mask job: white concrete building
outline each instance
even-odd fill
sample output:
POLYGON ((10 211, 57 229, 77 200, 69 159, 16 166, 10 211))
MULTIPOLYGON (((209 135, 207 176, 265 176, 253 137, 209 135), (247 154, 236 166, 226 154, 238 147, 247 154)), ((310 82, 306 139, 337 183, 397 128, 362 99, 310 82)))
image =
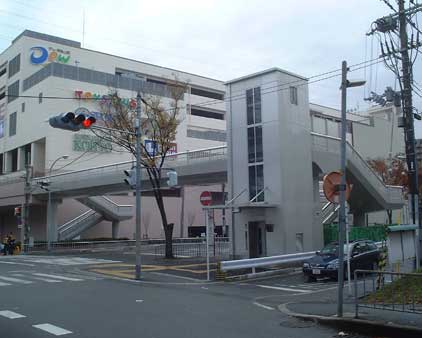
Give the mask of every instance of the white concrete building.
MULTIPOLYGON (((225 132, 226 128, 224 99, 225 89, 222 81, 82 48, 79 42, 30 31, 23 31, 0 56, 0 165, 1 181, 9 180, 13 176, 21 176, 26 164, 33 165, 34 176, 41 176, 47 173, 53 162, 62 155, 69 155, 68 159, 62 160, 55 165, 54 172, 65 172, 133 159, 131 155, 107 144, 99 142, 89 130, 74 133, 52 128, 47 123, 48 118, 62 112, 76 111, 81 108, 86 108, 95 115, 100 109, 98 100, 83 100, 88 97, 100 98, 116 88, 122 98, 133 99, 139 89, 144 95, 161 95, 164 105, 169 102, 166 89, 166 81, 176 78, 188 83, 189 87, 183 101, 180 116, 181 122, 177 132, 174 151, 181 152, 225 144, 225 132)), ((0 203, 0 235, 16 229, 16 220, 13 216, 13 207, 23 202, 15 200, 6 194, 0 203)), ((86 211, 87 207, 71 199, 59 200, 56 222, 60 225, 86 211)), ((31 215, 35 239, 44 239, 45 202, 33 201, 31 215)), ((179 235, 179 217, 178 203, 165 202, 169 205, 170 221, 176 222, 175 236, 179 235)), ((119 236, 132 237, 134 220, 123 223, 119 236)), ((100 231, 88 232, 84 236, 111 236, 110 226, 99 227, 100 231)), ((150 226, 148 237, 160 237, 161 226, 150 226)), ((133 205, 133 197, 118 196, 116 202, 133 205)), ((144 197, 144 204, 149 211, 155 208, 153 198, 144 197)), ((160 220, 152 213, 150 223, 156 223, 160 220)), ((196 187, 191 194, 200 197, 196 187)), ((184 195, 190 195, 188 187, 184 195)), ((188 235, 185 227, 183 236, 188 235)))
MULTIPOLYGON (((228 124, 228 185, 231 192, 230 199, 235 199, 232 217, 232 228, 236 255, 240 257, 253 257, 315 250, 320 248, 323 242, 322 224, 325 218, 321 211, 320 182, 323 176, 332 171, 338 171, 340 167, 339 119, 340 115, 337 110, 308 103, 308 79, 277 68, 273 68, 230 81, 226 83, 228 124)), ((401 188, 386 186, 367 164, 366 159, 376 154, 383 157, 387 152, 380 149, 380 144, 389 138, 385 135, 388 119, 378 123, 371 113, 369 122, 364 123, 365 118, 349 114, 347 158, 347 177, 353 188, 349 199, 350 211, 353 216, 354 225, 366 225, 366 214, 381 210, 402 208, 403 202, 401 188), (373 146, 364 144, 373 142, 373 146)), ((399 150, 401 146, 399 136, 393 140, 393 150, 399 150)))

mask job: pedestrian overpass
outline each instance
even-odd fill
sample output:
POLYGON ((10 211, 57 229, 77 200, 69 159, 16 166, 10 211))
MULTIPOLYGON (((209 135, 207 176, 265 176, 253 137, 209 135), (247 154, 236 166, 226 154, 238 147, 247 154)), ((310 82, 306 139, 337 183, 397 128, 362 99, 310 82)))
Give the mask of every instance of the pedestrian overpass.
MULTIPOLYGON (((43 177, 37 177, 33 179, 32 190, 32 203, 47 201, 48 193, 40 187, 40 182, 49 179, 50 187, 55 199, 74 198, 88 206, 90 210, 63 225, 58 228, 58 239, 71 239, 105 219, 115 222, 131 217, 131 206, 120 206, 102 195, 129 191, 130 187, 124 182, 125 177, 124 170, 132 169, 134 161, 128 161, 108 165, 61 173, 43 177)), ((353 186, 349 202, 351 212, 359 216, 369 212, 388 209, 398 209, 402 207, 404 202, 401 187, 386 186, 364 159, 348 142, 347 149, 347 178, 353 186)), ((177 170, 178 176, 178 182, 180 186, 222 183, 227 182, 227 165, 228 153, 227 146, 216 147, 168 155, 164 167, 177 170)), ((325 173, 340 169, 340 139, 325 135, 311 133, 312 141, 312 156, 314 175, 321 179, 325 173)), ((24 183, 21 172, 3 176, 0 180, 0 207, 23 204, 24 199, 24 183)), ((152 190, 147 174, 143 169, 142 180, 142 191, 152 190)), ((166 176, 164 175, 162 186, 166 187, 166 176)))

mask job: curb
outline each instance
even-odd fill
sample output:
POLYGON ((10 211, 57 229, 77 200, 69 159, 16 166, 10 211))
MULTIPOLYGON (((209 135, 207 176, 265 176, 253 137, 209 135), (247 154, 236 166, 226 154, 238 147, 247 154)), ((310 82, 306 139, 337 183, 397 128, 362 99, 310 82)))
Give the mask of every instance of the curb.
POLYGON ((263 277, 281 275, 291 274, 298 273, 302 272, 302 268, 286 268, 284 269, 274 270, 270 271, 266 271, 260 272, 253 274, 252 273, 248 274, 233 276, 227 276, 224 280, 230 282, 233 281, 239 281, 253 279, 263 277))
POLYGON ((285 303, 278 306, 279 311, 287 315, 307 321, 313 321, 328 326, 361 334, 370 335, 389 337, 403 337, 418 338, 422 337, 422 328, 410 326, 394 324, 387 324, 383 322, 354 318, 347 318, 330 317, 318 315, 301 314, 293 312, 287 308, 287 305, 292 303, 285 303))

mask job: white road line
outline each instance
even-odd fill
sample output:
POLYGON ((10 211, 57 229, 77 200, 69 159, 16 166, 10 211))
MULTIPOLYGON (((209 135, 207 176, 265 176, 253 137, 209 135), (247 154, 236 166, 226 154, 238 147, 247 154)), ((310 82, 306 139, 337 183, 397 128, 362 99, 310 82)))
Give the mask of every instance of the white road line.
POLYGON ((16 278, 8 277, 6 277, 0 276, 0 279, 5 281, 18 283, 23 284, 31 284, 34 282, 30 281, 24 280, 16 278))
POLYGON ((0 287, 3 286, 8 286, 12 284, 1 282, 0 283, 0 287))
POLYGON ((253 302, 253 304, 259 307, 269 310, 275 310, 275 309, 269 306, 263 305, 265 304, 261 304, 257 302, 253 302))
POLYGON ((5 318, 12 319, 24 318, 27 316, 22 315, 12 311, 4 310, 5 311, 0 311, 0 316, 7 317, 5 318))
POLYGON ((34 267, 36 266, 33 264, 24 263, 14 262, 10 262, 0 261, 0 264, 5 264, 16 265, 20 265, 34 267))
POLYGON ((63 276, 59 275, 46 274, 40 273, 33 273, 33 275, 43 277, 47 277, 61 280, 72 281, 83 281, 83 279, 73 278, 63 276))
POLYGON ((305 293, 309 293, 312 292, 308 290, 298 289, 290 288, 280 287, 264 285, 255 285, 262 288, 264 288, 278 290, 283 291, 294 292, 305 293))
POLYGON ((56 326, 46 323, 44 324, 33 325, 33 327, 45 331, 54 335, 59 336, 72 333, 72 332, 56 326))
POLYGON ((138 299, 140 300, 135 300, 136 303, 142 303, 144 301, 142 300, 138 299))

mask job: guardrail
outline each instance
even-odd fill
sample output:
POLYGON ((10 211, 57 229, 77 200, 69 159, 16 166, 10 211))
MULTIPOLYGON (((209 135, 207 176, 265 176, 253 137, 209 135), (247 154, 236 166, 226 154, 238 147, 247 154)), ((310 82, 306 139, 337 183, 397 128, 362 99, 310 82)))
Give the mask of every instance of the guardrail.
MULTIPOLYGON (((225 271, 241 269, 252 269, 252 273, 255 274, 257 267, 264 267, 282 265, 302 262, 302 261, 310 258, 315 255, 315 250, 310 252, 306 252, 289 254, 274 256, 255 258, 249 259, 245 259, 226 261, 221 261, 221 270, 225 271)), ((380 248, 383 246, 382 242, 376 242, 377 247, 380 248)))
POLYGON ((382 310, 422 314, 422 273, 406 273, 379 271, 362 270, 355 270, 354 276, 355 318, 359 316, 359 308, 366 308, 382 310))

